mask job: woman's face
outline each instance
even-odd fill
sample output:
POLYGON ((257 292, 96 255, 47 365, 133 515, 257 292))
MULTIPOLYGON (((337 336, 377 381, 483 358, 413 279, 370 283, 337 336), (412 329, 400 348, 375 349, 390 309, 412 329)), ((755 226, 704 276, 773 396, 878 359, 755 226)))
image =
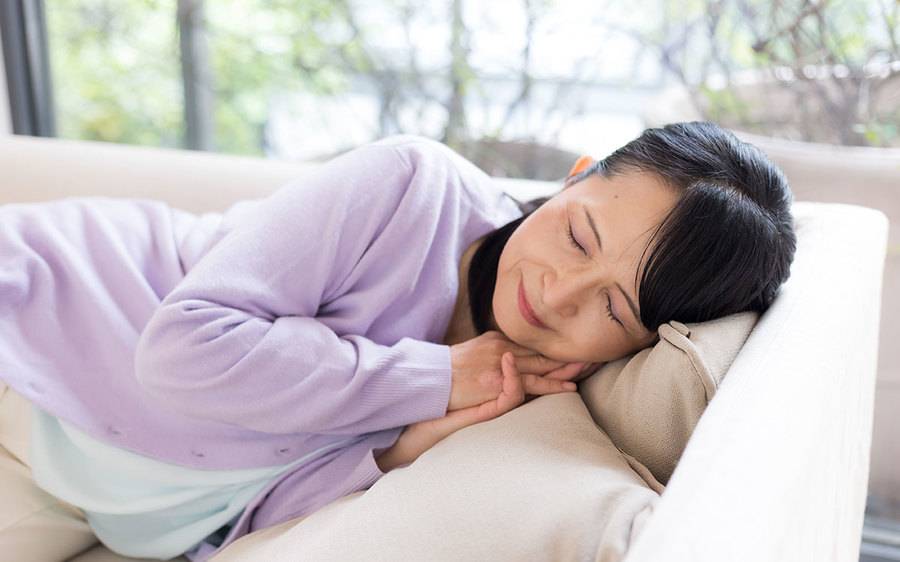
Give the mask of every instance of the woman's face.
POLYGON ((508 239, 500 257, 492 305, 495 324, 509 339, 552 359, 601 363, 618 359, 651 345, 657 337, 640 323, 637 287, 639 259, 654 230, 676 203, 678 193, 651 173, 629 172, 611 179, 596 174, 566 187, 526 218, 508 239), (519 303, 520 283, 530 306, 544 327, 533 326, 522 314, 519 303), (583 250, 573 245, 569 237, 569 226, 577 243, 583 250), (602 243, 602 250, 591 226, 591 220, 602 243), (634 302, 635 310, 630 307, 626 295, 634 302))

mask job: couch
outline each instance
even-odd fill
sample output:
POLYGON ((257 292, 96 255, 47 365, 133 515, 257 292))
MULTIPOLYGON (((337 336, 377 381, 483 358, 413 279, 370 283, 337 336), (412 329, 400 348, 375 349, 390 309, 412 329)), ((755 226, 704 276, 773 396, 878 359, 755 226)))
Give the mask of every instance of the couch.
MULTIPOLYGON (((727 377, 698 422, 676 468, 649 517, 628 546, 625 562, 830 561, 858 560, 869 469, 882 282, 888 223, 881 211, 853 205, 796 201, 798 250, 791 277, 773 306, 759 319, 728 370, 727 377)), ((313 165, 216 154, 93 142, 0 135, 0 203, 50 200, 63 197, 90 195, 155 198, 195 213, 221 211, 237 200, 264 197, 313 165)), ((553 183, 498 179, 503 188, 520 200, 552 193, 558 186, 553 183)), ((129 561, 99 545, 73 559, 78 562, 129 561)))

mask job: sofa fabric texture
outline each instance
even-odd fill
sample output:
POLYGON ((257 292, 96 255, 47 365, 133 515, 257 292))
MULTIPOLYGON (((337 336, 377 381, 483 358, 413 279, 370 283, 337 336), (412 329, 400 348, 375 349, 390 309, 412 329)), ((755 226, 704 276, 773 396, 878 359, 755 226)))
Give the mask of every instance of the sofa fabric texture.
POLYGON ((758 319, 760 313, 747 311, 700 323, 683 324, 674 320, 662 325, 658 329, 659 341, 653 346, 621 359, 603 365, 597 372, 580 382, 579 391, 594 419, 607 433, 616 446, 645 465, 659 482, 666 485, 685 448, 693 430, 758 319))
POLYGON ((576 393, 544 395, 497 418, 465 428, 449 436, 408 465, 389 472, 364 493, 343 497, 314 513, 270 533, 246 535, 214 558, 213 562, 318 560, 368 562, 482 560, 509 562, 580 560, 619 562, 659 499, 659 483, 641 477, 633 464, 595 423, 576 393))

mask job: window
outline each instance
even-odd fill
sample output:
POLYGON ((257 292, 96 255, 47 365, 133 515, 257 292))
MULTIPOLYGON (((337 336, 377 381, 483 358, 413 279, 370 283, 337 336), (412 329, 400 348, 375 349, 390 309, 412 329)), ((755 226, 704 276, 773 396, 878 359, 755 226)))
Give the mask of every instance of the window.
POLYGON ((527 0, 490 3, 461 0, 417 2, 410 0, 247 0, 205 3, 199 0, 44 0, 41 4, 46 27, 45 51, 49 61, 47 97, 54 113, 54 136, 156 146, 178 147, 297 160, 321 160, 358 145, 394 133, 422 134, 448 143, 494 175, 558 180, 580 153, 602 154, 633 138, 643 129, 639 113, 643 102, 664 84, 662 69, 654 53, 615 26, 633 24, 632 8, 614 5, 587 19, 584 2, 527 0))

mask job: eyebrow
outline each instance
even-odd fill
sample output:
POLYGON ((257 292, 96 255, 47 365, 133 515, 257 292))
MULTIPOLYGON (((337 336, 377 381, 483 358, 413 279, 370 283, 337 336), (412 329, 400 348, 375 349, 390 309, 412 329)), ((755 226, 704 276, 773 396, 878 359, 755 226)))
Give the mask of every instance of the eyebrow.
MULTIPOLYGON (((602 245, 601 238, 595 223, 587 208, 583 203, 582 207, 588 222, 596 240, 598 247, 602 253, 602 245)), ((624 296, 634 317, 640 325, 640 314, 634 302, 629 295, 617 281, 615 284, 624 296)))

